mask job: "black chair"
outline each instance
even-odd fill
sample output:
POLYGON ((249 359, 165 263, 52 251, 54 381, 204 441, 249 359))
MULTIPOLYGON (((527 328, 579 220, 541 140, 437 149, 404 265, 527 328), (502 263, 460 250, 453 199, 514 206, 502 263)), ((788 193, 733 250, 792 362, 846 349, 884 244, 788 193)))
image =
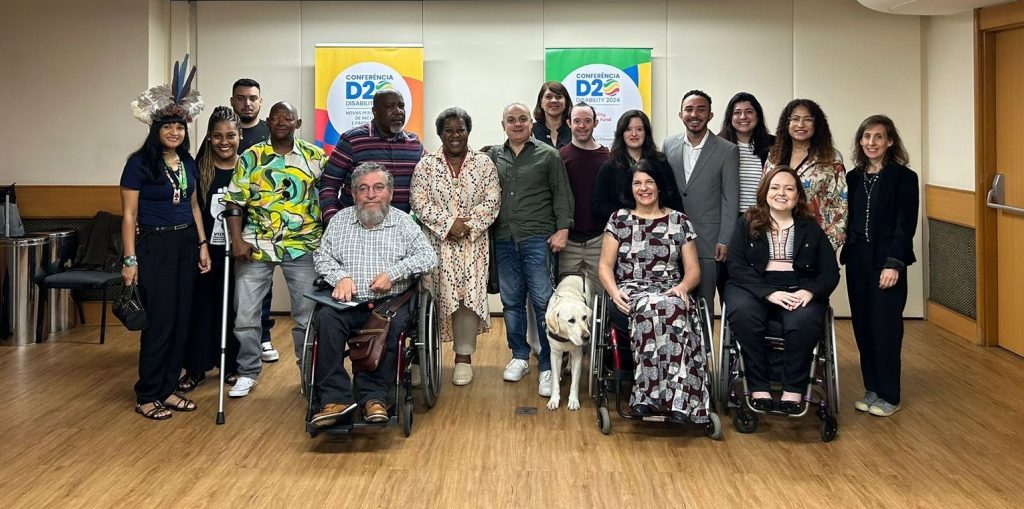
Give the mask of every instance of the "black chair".
MULTIPOLYGON (((101 330, 99 343, 104 345, 107 308, 107 290, 109 285, 121 283, 122 278, 120 273, 92 270, 69 270, 46 276, 41 283, 42 295, 47 295, 49 289, 68 289, 73 290, 96 289, 102 289, 103 293, 102 300, 102 307, 100 321, 101 330)), ((80 302, 76 300, 76 308, 78 312, 80 323, 85 323, 83 308, 80 302)))

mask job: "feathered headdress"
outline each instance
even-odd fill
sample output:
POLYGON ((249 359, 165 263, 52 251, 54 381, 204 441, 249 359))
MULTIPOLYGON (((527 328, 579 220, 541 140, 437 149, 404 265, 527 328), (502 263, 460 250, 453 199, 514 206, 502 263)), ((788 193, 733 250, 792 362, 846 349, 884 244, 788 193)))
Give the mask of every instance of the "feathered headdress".
POLYGON ((186 53, 180 65, 176 60, 172 72, 172 83, 168 85, 158 85, 143 91, 137 99, 131 103, 132 115, 142 122, 148 125, 163 117, 179 117, 190 123, 202 110, 204 105, 203 100, 198 91, 192 89, 192 84, 196 74, 196 66, 192 67, 186 78, 190 54, 186 53))

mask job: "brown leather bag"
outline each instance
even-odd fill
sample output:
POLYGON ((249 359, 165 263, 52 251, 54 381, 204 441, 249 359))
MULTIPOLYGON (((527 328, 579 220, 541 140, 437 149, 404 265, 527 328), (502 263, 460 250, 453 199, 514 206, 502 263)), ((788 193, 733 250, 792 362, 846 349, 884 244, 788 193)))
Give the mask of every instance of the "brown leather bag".
POLYGON ((385 304, 374 309, 364 326, 351 338, 347 340, 349 355, 353 373, 376 371, 385 350, 392 319, 398 309, 406 303, 418 289, 414 285, 402 294, 393 298, 385 304))

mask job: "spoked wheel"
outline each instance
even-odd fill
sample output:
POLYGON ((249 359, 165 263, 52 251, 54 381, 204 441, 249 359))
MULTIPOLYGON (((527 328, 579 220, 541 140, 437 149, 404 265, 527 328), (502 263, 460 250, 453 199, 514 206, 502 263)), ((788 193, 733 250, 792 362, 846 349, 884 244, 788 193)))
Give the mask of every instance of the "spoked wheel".
POLYGON ((757 430, 758 422, 758 415, 744 408, 740 408, 735 414, 733 418, 734 427, 738 432, 746 434, 752 433, 757 430))
POLYGON ((591 325, 591 337, 589 347, 589 368, 588 391, 591 398, 596 399, 598 395, 597 386, 601 364, 599 356, 600 350, 598 346, 599 342, 603 340, 604 314, 604 300, 603 296, 595 293, 592 307, 593 313, 591 325))
POLYGON ((419 308, 419 316, 417 326, 417 339, 419 343, 419 358, 421 378, 420 383, 425 405, 428 409, 434 407, 439 389, 440 371, 440 339, 437 335, 436 312, 434 308, 434 302, 430 293, 423 290, 420 297, 419 308))
POLYGON ((839 393, 839 378, 836 347, 836 339, 834 318, 832 309, 829 306, 826 319, 830 328, 830 336, 826 339, 828 346, 828 350, 826 358, 826 373, 825 373, 828 392, 830 415, 834 416, 838 414, 840 406, 839 393))
POLYGON ((836 419, 833 415, 828 415, 820 422, 820 431, 822 442, 831 442, 837 436, 838 428, 838 424, 836 419))
POLYGON ((598 412, 597 425, 601 433, 605 435, 609 435, 611 430, 611 424, 609 411, 606 407, 602 406, 598 408, 598 412))
POLYGON ((721 346, 719 356, 719 361, 720 365, 718 370, 716 384, 717 391, 716 400, 719 409, 724 415, 729 409, 729 399, 730 385, 732 373, 731 358, 731 348, 726 343, 725 335, 727 332, 723 326, 720 342, 721 346))
POLYGON ((721 421, 717 413, 713 412, 709 412, 709 420, 706 426, 706 430, 708 437, 714 440, 720 440, 722 436, 722 426, 721 421))
POLYGON ((407 398, 403 406, 403 413, 402 417, 403 425, 403 432, 405 437, 409 437, 411 434, 414 416, 413 412, 414 406, 411 398, 407 398))

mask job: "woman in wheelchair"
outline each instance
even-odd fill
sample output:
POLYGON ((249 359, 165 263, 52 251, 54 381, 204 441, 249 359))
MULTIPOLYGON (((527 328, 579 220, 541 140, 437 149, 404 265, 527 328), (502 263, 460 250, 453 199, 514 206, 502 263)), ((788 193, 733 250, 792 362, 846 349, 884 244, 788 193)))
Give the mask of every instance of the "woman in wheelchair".
POLYGON ((627 206, 612 215, 606 227, 599 266, 599 279, 618 311, 628 316, 632 350, 636 367, 630 403, 633 412, 641 416, 660 414, 677 421, 703 423, 708 421, 708 391, 702 375, 705 362, 700 338, 691 325, 697 320, 698 308, 690 293, 701 280, 693 228, 685 215, 664 205, 668 186, 662 173, 650 160, 639 160, 630 171, 629 186, 623 193, 623 201, 627 206))
POLYGON ((759 411, 771 410, 774 404, 769 389, 773 371, 769 361, 769 348, 765 341, 767 320, 773 316, 781 321, 784 347, 781 357, 781 380, 783 391, 778 407, 780 412, 798 414, 807 385, 812 351, 824 333, 824 322, 829 296, 838 284, 839 271, 832 246, 812 215, 805 192, 795 172, 787 166, 773 168, 764 176, 758 190, 756 203, 740 218, 729 247, 727 261, 730 278, 726 284, 724 294, 730 326, 741 346, 752 406, 759 411))

